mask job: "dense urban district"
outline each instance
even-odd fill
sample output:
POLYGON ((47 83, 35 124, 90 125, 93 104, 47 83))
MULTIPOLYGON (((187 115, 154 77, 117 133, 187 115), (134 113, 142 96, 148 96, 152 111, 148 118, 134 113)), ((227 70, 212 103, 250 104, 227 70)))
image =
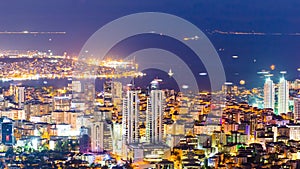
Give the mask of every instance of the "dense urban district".
POLYGON ((145 88, 141 88, 133 83, 129 84, 123 84, 118 81, 118 77, 126 77, 147 76, 137 71, 138 63, 119 61, 103 61, 97 64, 79 63, 84 65, 78 66, 76 58, 71 58, 66 55, 60 56, 33 51, 22 54, 10 55, 2 53, 0 64, 2 82, 10 85, 1 87, 0 104, 0 168, 116 168, 198 169, 207 168, 221 168, 225 169, 236 168, 300 168, 300 79, 294 79, 286 80, 283 74, 278 83, 273 82, 272 77, 266 76, 264 86, 247 90, 242 84, 225 83, 220 91, 210 92, 206 91, 194 92, 186 90, 180 91, 160 88, 163 79, 156 78, 145 88), (68 78, 68 85, 61 88, 47 85, 41 86, 22 85, 22 80, 57 79, 68 78), (96 91, 94 82, 84 78, 105 78, 102 91, 96 91), (88 74, 91 70, 98 73, 88 74), (81 72, 73 75, 74 71, 81 72))

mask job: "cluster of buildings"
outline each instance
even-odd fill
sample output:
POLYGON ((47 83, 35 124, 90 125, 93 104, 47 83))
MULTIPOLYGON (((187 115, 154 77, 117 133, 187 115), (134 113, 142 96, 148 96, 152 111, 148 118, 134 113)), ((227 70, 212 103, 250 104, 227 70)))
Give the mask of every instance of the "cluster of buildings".
MULTIPOLYGON (((12 83, 9 88, 3 88, 0 99, 0 125, 1 129, 0 138, 0 164, 22 166, 30 159, 30 154, 35 153, 48 159, 43 161, 44 166, 57 166, 70 165, 95 168, 102 166, 115 167, 156 168, 185 168, 183 169, 210 167, 214 168, 255 167, 269 168, 273 166, 285 166, 293 168, 299 166, 300 150, 300 126, 297 122, 300 114, 300 99, 296 97, 299 89, 282 78, 277 86, 268 78, 264 86, 264 109, 252 106, 240 99, 246 92, 238 87, 223 87, 224 91, 191 93, 175 92, 174 90, 160 89, 159 85, 160 79, 154 79, 147 88, 139 88, 133 85, 124 85, 118 81, 108 80, 103 84, 103 91, 99 92, 95 91, 95 84, 87 80, 74 80, 62 89, 55 89, 51 87, 34 88, 12 83), (294 92, 290 95, 291 87, 294 92), (274 111, 278 107, 278 113, 274 111)), ((34 161, 27 164, 34 165, 40 162, 38 158, 34 161)), ((257 89, 252 93, 258 93, 257 89)))
POLYGON ((67 55, 66 51, 63 55, 53 55, 52 51, 50 50, 49 50, 46 52, 44 52, 36 50, 4 50, 0 50, 0 58, 13 59, 30 58, 51 58, 58 59, 58 58, 62 59, 67 58, 71 58, 67 55))
POLYGON ((77 62, 76 60, 64 58, 36 58, 14 59, 13 58, 11 62, 7 62, 7 60, 5 57, 5 61, 0 61, 1 67, 0 66, 1 71, 0 76, 3 81, 18 80, 26 80, 49 79, 53 79, 68 78, 77 75, 78 77, 82 76, 93 69, 100 75, 109 74, 113 74, 114 69, 110 67, 98 67, 81 62, 77 62))
POLYGON ((128 61, 129 62, 121 61, 105 61, 99 62, 94 60, 84 61, 78 61, 78 58, 71 58, 65 54, 63 56, 59 56, 55 57, 46 53, 45 55, 40 56, 39 52, 33 53, 21 55, 22 54, 3 54, 1 58, 1 52, 0 55, 0 78, 2 81, 21 80, 53 79, 68 78, 73 77, 82 78, 86 78, 91 76, 90 72, 93 72, 93 76, 101 78, 113 78, 137 76, 142 76, 142 72, 137 72, 137 66, 135 63, 128 61))
POLYGON ((278 84, 274 84, 274 83, 269 76, 265 81, 264 88, 264 108, 268 108, 273 110, 276 114, 281 114, 291 112, 295 113, 294 114, 294 122, 297 123, 297 122, 300 118, 299 109, 299 95, 298 91, 300 87, 300 83, 299 80, 294 81, 296 82, 291 83, 287 81, 284 77, 281 77, 278 84), (294 90, 295 95, 291 93, 291 90, 294 90))

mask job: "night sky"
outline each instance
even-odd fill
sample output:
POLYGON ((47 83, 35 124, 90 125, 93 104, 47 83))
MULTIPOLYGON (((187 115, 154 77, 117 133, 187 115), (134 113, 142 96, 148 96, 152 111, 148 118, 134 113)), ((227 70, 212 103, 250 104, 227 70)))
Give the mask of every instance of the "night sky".
MULTIPOLYGON (((122 16, 139 12, 164 12, 179 16, 189 21, 199 27, 209 38, 217 50, 224 47, 224 51, 218 51, 224 66, 228 80, 237 83, 242 79, 246 80, 246 85, 250 87, 261 86, 264 80, 255 73, 263 69, 268 70, 271 64, 276 65, 274 80, 278 82, 280 70, 287 70, 286 79, 292 80, 300 75, 297 69, 300 65, 300 36, 288 35, 294 33, 300 33, 300 1, 296 0, 285 1, 273 0, 264 1, 258 0, 245 1, 237 0, 224 1, 218 0, 164 0, 160 1, 138 0, 55 0, 48 1, 32 0, 14 0, 6 1, 2 0, 0 4, 0 31, 61 31, 68 32, 64 35, 0 35, 0 49, 14 49, 31 50, 36 49, 44 51, 51 49, 55 54, 61 54, 66 51, 71 55, 77 55, 88 38, 96 31, 107 23, 122 16), (262 32, 268 34, 263 36, 247 35, 235 35, 211 34, 212 30, 248 32, 262 32), (232 55, 238 55, 239 59, 232 59, 232 55), (269 35, 272 33, 282 33, 282 35, 269 35)), ((134 50, 149 46, 161 44, 165 48, 179 53, 186 50, 180 43, 167 39, 152 37, 147 35, 144 37, 139 37, 128 39, 118 45, 112 53, 118 55, 124 55, 128 54, 134 50)))

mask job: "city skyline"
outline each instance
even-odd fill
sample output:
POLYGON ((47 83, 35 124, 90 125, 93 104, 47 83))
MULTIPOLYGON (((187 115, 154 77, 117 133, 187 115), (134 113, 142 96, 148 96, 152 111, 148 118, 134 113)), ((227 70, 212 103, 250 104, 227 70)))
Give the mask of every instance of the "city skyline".
MULTIPOLYGON (((209 38, 218 52, 225 69, 227 79, 237 84, 241 80, 245 80, 245 86, 251 87, 263 85, 263 80, 258 82, 253 80, 261 70, 271 70, 270 66, 274 64, 276 68, 272 73, 277 74, 284 69, 289 73, 285 76, 289 80, 299 77, 299 71, 297 71, 300 65, 292 60, 298 56, 298 46, 300 39, 297 33, 300 26, 297 21, 299 1, 290 1, 289 3, 268 1, 253 1, 252 8, 247 8, 248 2, 243 2, 235 1, 218 4, 217 1, 206 2, 202 1, 192 1, 185 5, 181 5, 182 0, 159 2, 155 3, 131 1, 127 3, 87 1, 75 0, 77 1, 66 1, 58 3, 59 8, 53 7, 57 4, 55 1, 47 2, 30 1, 35 5, 29 5, 30 3, 20 1, 12 2, 5 2, 1 5, 3 16, 8 16, 1 19, 2 24, 0 31, 4 32, 8 31, 19 31, 25 33, 20 35, 1 35, 0 45, 2 49, 20 49, 31 50, 38 49, 42 51, 52 50, 55 54, 62 54, 65 52, 72 56, 77 55, 88 38, 97 30, 110 21, 122 16, 138 12, 145 12, 149 11, 171 13, 188 20, 200 28, 209 38), (66 33, 62 35, 49 35, 29 34, 29 32, 41 32, 61 31, 66 33), (17 9, 25 7, 23 10, 17 10, 16 13, 12 13, 12 5, 17 9), (252 32, 265 33, 256 35, 252 32), (240 57, 237 59, 232 59, 236 55, 240 57), (18 26, 15 26, 14 22, 18 22, 18 26), (42 9, 50 12, 41 12, 42 9), (227 32, 236 32, 240 34, 229 33, 227 32), (31 22, 26 22, 29 18, 31 22)), ((193 53, 186 49, 182 44, 175 42, 171 39, 148 35, 138 36, 125 40, 116 46, 109 54, 119 57, 125 56, 136 50, 148 47, 160 47, 175 52, 181 57, 192 57, 193 53), (187 56, 183 55, 187 52, 187 56)), ((205 89, 208 85, 205 79, 200 79, 205 82, 205 89)), ((195 35, 186 35, 187 39, 195 35)), ((206 71, 202 65, 201 70, 206 71)))
POLYGON ((165 0, 156 2, 143 0, 107 1, 85 0, 44 1, 32 0, 27 1, 15 0, 0 3, 0 168, 81 169, 217 169, 245 168, 300 169, 300 66, 299 62, 300 26, 300 2, 295 0, 287 1, 244 1, 234 0, 228 1, 210 0, 165 0))

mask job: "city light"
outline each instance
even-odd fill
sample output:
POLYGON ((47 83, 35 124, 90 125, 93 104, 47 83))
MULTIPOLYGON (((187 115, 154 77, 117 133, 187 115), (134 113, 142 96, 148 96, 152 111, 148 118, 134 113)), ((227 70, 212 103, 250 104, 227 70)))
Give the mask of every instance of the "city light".
POLYGON ((48 0, 41 2, 29 3, 25 1, 2 1, 0 7, 0 18, 1 24, 0 37, 0 168, 26 168, 145 169, 171 169, 288 168, 295 169, 300 167, 300 79, 299 54, 299 5, 295 2, 267 2, 251 3, 242 1, 233 3, 220 1, 216 2, 175 0, 168 3, 160 1, 150 2, 125 0, 121 2, 101 1, 69 1, 57 3, 48 0))

